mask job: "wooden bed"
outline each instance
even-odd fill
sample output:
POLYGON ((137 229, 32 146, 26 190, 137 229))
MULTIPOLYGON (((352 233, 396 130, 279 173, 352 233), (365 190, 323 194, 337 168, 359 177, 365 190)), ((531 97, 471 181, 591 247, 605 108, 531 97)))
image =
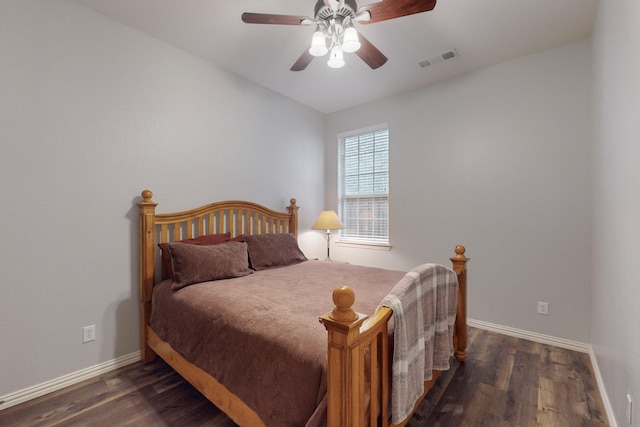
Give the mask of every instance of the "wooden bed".
MULTIPOLYGON (((239 201, 217 202, 183 212, 156 214, 152 191, 145 190, 139 203, 140 233, 140 292, 141 358, 144 363, 151 362, 157 354, 221 410, 241 426, 265 426, 258 414, 214 377, 186 360, 166 342, 159 338, 150 325, 153 289, 161 275, 158 244, 188 239, 208 234, 231 232, 231 236, 283 233, 290 233, 297 237, 298 221, 296 199, 291 200, 286 212, 279 212, 251 202, 239 201)), ((327 426, 332 427, 405 425, 410 417, 400 424, 391 424, 389 415, 390 383, 390 372, 388 323, 392 316, 392 310, 383 306, 369 316, 355 312, 352 308, 355 298, 354 291, 337 283, 333 294, 334 309, 324 314, 318 313, 319 320, 328 331, 327 376, 327 426)), ((467 281, 465 247, 457 246, 451 260, 458 279, 458 301, 453 340, 455 359, 465 361, 467 344, 466 301, 467 281)), ((433 370, 433 379, 425 383, 425 392, 415 404, 416 408, 441 374, 433 370)), ((327 294, 327 307, 331 304, 327 294)))

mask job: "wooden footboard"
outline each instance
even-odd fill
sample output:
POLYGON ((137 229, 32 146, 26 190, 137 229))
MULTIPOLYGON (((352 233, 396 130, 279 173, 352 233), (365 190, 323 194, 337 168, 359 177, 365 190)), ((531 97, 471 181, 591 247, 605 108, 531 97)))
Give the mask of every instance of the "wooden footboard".
MULTIPOLYGON (((150 326, 151 303, 154 285, 160 272, 157 244, 181 240, 207 234, 230 232, 232 237, 245 234, 284 233, 297 234, 298 221, 297 216, 298 207, 294 198, 285 212, 277 212, 254 203, 238 201, 217 202, 188 211, 166 214, 156 214, 151 191, 145 190, 139 203, 140 235, 140 302, 141 358, 144 363, 152 361, 157 354, 238 424, 252 426, 264 425, 256 413, 212 376, 185 360, 167 343, 160 339, 150 326)), ((328 332, 328 427, 377 426, 380 419, 383 426, 389 426, 389 408, 390 372, 388 322, 392 315, 391 309, 382 307, 369 317, 354 312, 351 308, 356 297, 349 288, 339 288, 334 293, 335 310, 320 317, 328 332)), ((458 246, 451 260, 459 281, 459 295, 454 337, 455 358, 460 361, 465 360, 467 341, 466 308, 466 259, 464 247, 458 246)), ((434 379, 424 385, 427 391, 432 386, 440 372, 434 372, 434 379)))
MULTIPOLYGON (((389 355, 388 322, 392 315, 392 310, 386 307, 380 307, 371 317, 355 312, 352 308, 355 298, 354 292, 348 287, 339 287, 333 291, 334 310, 319 317, 328 332, 328 387, 327 410, 328 427, 396 426, 390 422, 389 412, 390 366, 389 355)), ((466 310, 467 301, 466 264, 468 259, 464 254, 465 250, 464 246, 457 246, 455 250, 456 254, 451 260, 459 281, 458 302, 454 331, 454 353, 457 361, 464 361, 466 357, 467 337, 466 310)), ((433 378, 425 383, 425 392, 415 404, 414 412, 440 375, 440 371, 433 371, 433 378)), ((398 425, 404 426, 411 416, 398 425)))

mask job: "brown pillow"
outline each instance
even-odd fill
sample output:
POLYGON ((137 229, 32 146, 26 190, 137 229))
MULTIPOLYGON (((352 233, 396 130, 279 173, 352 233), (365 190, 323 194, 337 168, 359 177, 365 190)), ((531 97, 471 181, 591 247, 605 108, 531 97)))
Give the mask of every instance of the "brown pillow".
POLYGON ((177 290, 189 285, 202 282, 245 276, 253 272, 249 269, 247 253, 247 244, 243 242, 228 242, 215 245, 196 245, 177 242, 168 245, 174 276, 173 290, 177 290))
MULTIPOLYGON (((198 237, 179 241, 179 242, 197 245, 214 245, 230 241, 230 232, 227 233, 202 235, 198 237)), ((169 243, 160 243, 158 245, 161 250, 161 257, 162 275, 163 279, 168 278, 174 278, 174 275, 171 264, 170 255, 168 249, 169 243)))
POLYGON ((308 260, 300 249, 295 238, 292 234, 284 233, 281 234, 245 235, 244 239, 248 246, 249 260, 253 269, 257 270, 261 270, 272 267, 283 266, 299 263, 308 260))

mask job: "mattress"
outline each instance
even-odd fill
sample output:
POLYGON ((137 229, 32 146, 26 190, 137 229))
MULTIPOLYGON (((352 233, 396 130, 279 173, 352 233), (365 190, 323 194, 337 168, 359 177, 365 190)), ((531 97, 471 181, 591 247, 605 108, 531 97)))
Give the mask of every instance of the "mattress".
POLYGON ((311 260, 298 264, 258 271, 243 277, 194 284, 176 291, 172 290, 170 281, 161 282, 154 289, 151 323, 153 330, 187 360, 211 374, 257 413, 267 426, 304 426, 313 427, 326 425, 326 392, 327 332, 317 319, 320 315, 332 310, 334 306, 331 297, 334 288, 345 285, 352 288, 357 296, 354 308, 357 312, 372 314, 380 302, 403 276, 406 272, 311 260))

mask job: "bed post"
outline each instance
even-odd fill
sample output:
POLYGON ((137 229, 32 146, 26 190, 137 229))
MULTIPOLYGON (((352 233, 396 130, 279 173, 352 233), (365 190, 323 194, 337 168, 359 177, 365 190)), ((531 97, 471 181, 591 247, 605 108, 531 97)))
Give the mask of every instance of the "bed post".
POLYGON ((149 190, 145 190, 141 192, 142 200, 138 205, 139 209, 140 231, 140 263, 139 267, 140 271, 140 288, 139 292, 140 300, 140 322, 141 344, 141 359, 143 363, 149 363, 154 359, 155 353, 147 344, 147 330, 150 320, 152 292, 155 280, 155 212, 156 203, 152 201, 153 193, 149 190))
POLYGON ((333 291, 334 310, 321 316, 320 321, 328 331, 328 346, 327 387, 328 391, 327 410, 327 427, 352 427, 364 425, 362 408, 359 397, 364 396, 364 378, 359 374, 363 369, 358 346, 360 335, 360 328, 367 316, 355 312, 352 308, 355 298, 354 291, 344 285, 333 291))
POLYGON ((298 224, 298 211, 299 207, 296 205, 296 201, 295 197, 290 199, 290 204, 287 208, 288 212, 292 215, 289 221, 289 232, 297 238, 298 224))
POLYGON ((464 255, 466 248, 459 244, 455 249, 456 255, 450 258, 453 265, 453 270, 457 273, 459 285, 457 310, 455 323, 454 340, 454 351, 455 357, 460 363, 466 359, 467 337, 467 275, 466 264, 469 259, 464 255))

